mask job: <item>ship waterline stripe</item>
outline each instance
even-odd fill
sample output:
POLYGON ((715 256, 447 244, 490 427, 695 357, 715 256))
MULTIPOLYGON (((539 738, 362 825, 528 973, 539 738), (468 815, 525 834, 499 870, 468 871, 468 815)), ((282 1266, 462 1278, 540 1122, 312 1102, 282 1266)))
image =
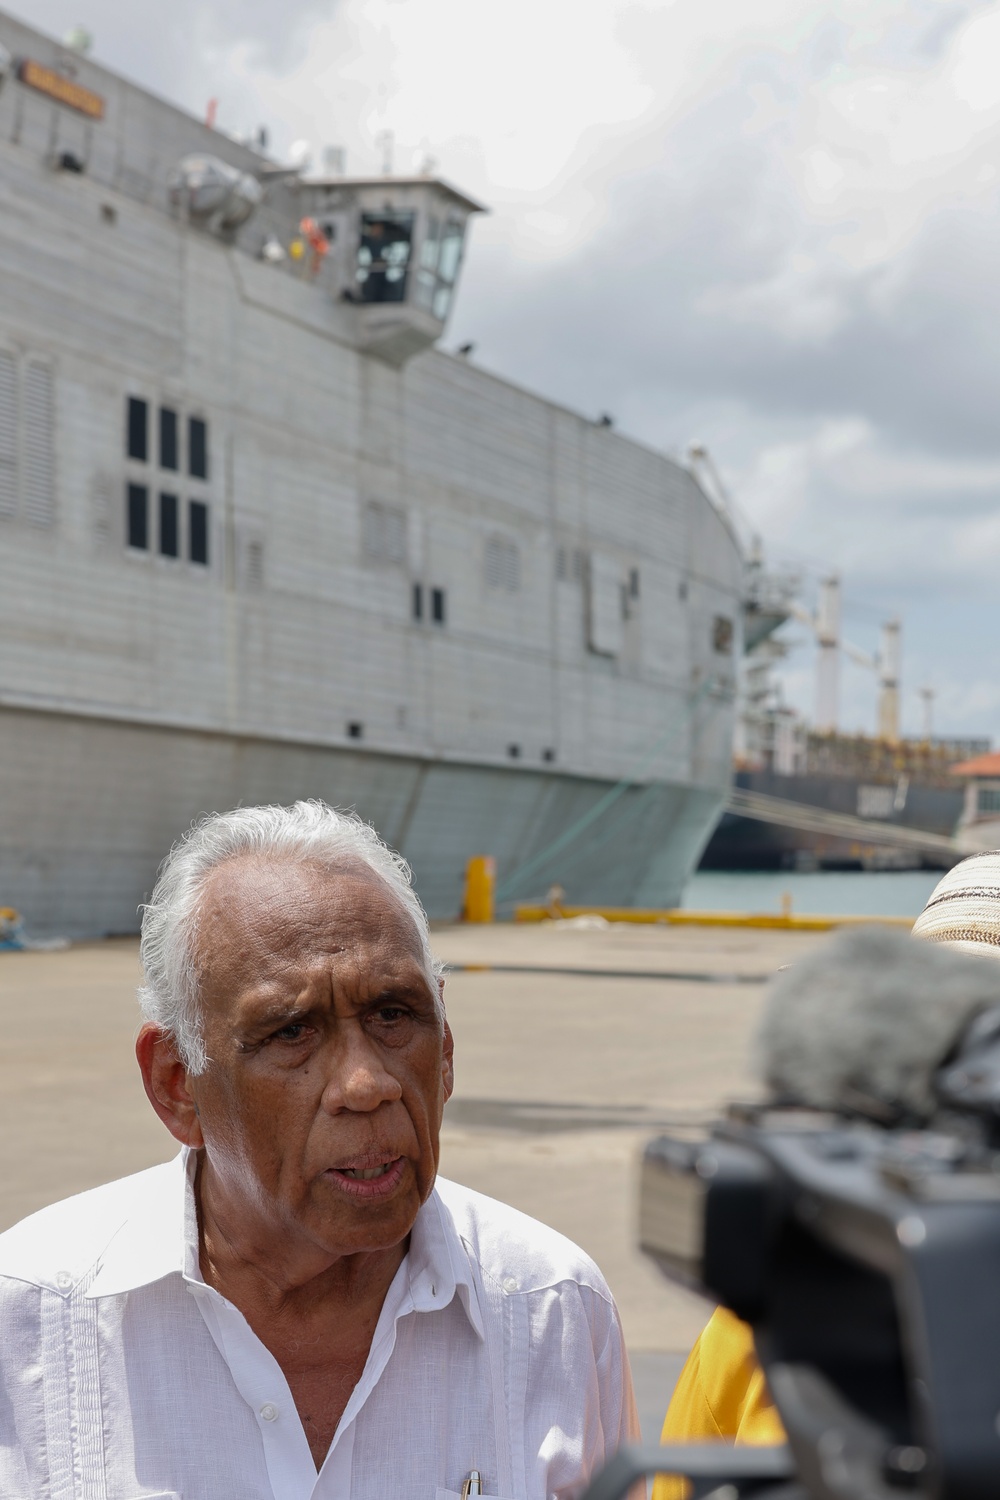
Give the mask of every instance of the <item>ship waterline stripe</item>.
MULTIPOLYGON (((471 752, 393 746, 366 739, 363 747, 349 738, 325 739, 309 734, 298 735, 277 729, 264 729, 168 719, 120 707, 56 701, 35 694, 0 692, 0 712, 25 713, 87 721, 93 723, 245 743, 294 747, 301 749, 415 762, 426 768, 467 766, 478 771, 503 771, 515 775, 530 773, 551 779, 604 784, 612 790, 619 784, 612 771, 575 768, 568 764, 526 761, 514 766, 507 756, 479 757, 471 752)), ((644 783, 637 778, 627 784, 646 788, 674 786, 724 800, 725 790, 715 783, 697 782, 681 771, 674 777, 658 777, 644 783)))

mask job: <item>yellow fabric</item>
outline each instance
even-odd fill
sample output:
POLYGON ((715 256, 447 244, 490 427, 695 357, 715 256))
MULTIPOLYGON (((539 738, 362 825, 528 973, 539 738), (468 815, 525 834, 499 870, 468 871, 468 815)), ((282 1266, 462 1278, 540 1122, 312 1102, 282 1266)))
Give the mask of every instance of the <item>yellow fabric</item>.
MULTIPOLYGON (((688 1357, 666 1414, 661 1441, 672 1444, 695 1443, 718 1440, 757 1445, 784 1444, 785 1433, 755 1355, 751 1329, 722 1307, 716 1310, 688 1357)), ((654 1480, 652 1500, 685 1500, 689 1483, 677 1476, 659 1476, 654 1480)))

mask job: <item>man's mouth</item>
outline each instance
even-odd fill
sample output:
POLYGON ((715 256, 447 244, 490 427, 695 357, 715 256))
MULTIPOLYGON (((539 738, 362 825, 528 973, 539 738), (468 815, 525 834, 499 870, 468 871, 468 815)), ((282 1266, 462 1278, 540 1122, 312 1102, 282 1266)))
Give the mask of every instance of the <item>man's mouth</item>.
POLYGON ((372 1200, 391 1195, 402 1181, 405 1169, 405 1157, 396 1157, 389 1160, 364 1162, 330 1168, 323 1175, 338 1187, 340 1191, 356 1199, 372 1200))

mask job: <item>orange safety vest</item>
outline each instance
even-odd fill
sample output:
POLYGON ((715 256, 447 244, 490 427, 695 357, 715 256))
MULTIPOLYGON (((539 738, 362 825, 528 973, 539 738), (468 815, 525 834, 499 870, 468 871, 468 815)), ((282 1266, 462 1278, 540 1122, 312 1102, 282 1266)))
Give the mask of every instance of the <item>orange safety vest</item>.
MULTIPOLYGON (((716 1310, 694 1346, 683 1369, 666 1414, 661 1442, 675 1444, 698 1444, 715 1440, 766 1446, 785 1443, 785 1433, 756 1359, 751 1329, 722 1306, 716 1310)), ((676 1476, 660 1476, 654 1482, 651 1500, 686 1500, 689 1482, 676 1476)))

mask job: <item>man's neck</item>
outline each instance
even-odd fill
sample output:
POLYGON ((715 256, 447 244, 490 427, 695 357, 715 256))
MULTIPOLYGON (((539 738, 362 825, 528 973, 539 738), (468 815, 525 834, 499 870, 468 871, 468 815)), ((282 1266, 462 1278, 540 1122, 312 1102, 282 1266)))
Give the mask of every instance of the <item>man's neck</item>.
POLYGON ((317 1470, 321 1467, 354 1388, 363 1373, 386 1294, 407 1251, 408 1239, 390 1249, 332 1258, 289 1249, 288 1237, 279 1235, 270 1255, 265 1227, 247 1234, 245 1220, 213 1191, 213 1180, 203 1161, 195 1186, 199 1226, 200 1263, 203 1280, 236 1306, 282 1370, 296 1406, 317 1470), (243 1233, 234 1232, 233 1223, 241 1223, 243 1233))

